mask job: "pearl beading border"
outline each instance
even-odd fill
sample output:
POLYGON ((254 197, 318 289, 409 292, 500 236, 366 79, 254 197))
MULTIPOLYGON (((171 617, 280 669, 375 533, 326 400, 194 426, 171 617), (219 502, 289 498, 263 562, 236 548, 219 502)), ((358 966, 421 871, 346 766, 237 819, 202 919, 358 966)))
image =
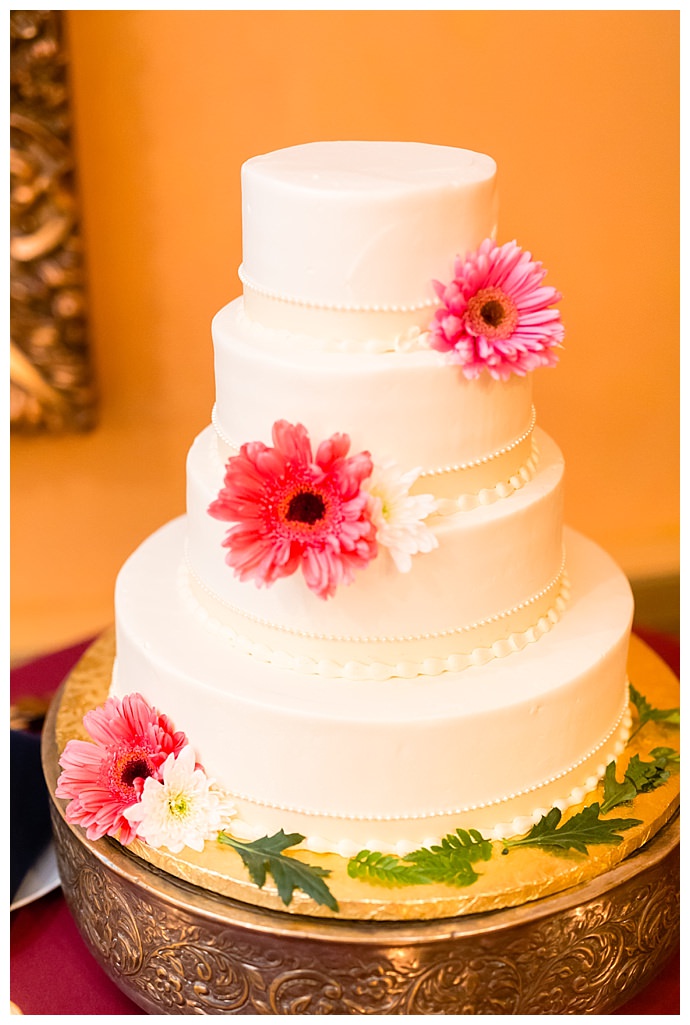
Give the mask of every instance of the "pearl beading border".
MULTIPOLYGON (((569 775, 595 756, 618 734, 612 749, 595 768, 595 772, 587 778, 582 786, 573 788, 566 799, 557 800, 552 804, 561 810, 581 802, 589 791, 593 791, 605 774, 606 764, 622 753, 627 742, 632 724, 632 717, 629 708, 628 685, 626 680, 625 700, 617 719, 603 739, 579 759, 566 768, 539 783, 489 801, 437 811, 416 812, 388 815, 357 815, 327 811, 320 811, 262 800, 243 793, 225 791, 230 798, 276 811, 348 822, 397 822, 433 820, 437 818, 458 816, 503 805, 513 800, 533 794, 569 775)), ((532 823, 535 818, 537 822, 547 809, 538 808, 531 816, 519 817, 532 823)), ((504 829, 513 827, 517 820, 509 824, 501 824, 493 829, 501 829, 497 839, 506 837, 504 829)))
POLYGON ((207 596, 232 614, 268 629, 309 640, 328 642, 355 644, 361 643, 374 644, 402 643, 435 640, 466 633, 470 633, 505 620, 517 614, 545 597, 560 584, 567 588, 564 553, 559 570, 549 583, 533 595, 510 608, 475 622, 441 630, 405 635, 368 635, 360 636, 317 633, 275 623, 230 603, 218 595, 201 580, 192 567, 186 549, 185 554, 186 569, 189 576, 207 596))
POLYGON ((536 409, 532 404, 530 422, 524 433, 506 445, 485 456, 461 463, 451 464, 437 468, 421 471, 419 475, 421 478, 474 469, 487 464, 510 452, 528 439, 533 432, 536 425, 536 409))
POLYGON ((439 300, 435 298, 430 298, 406 304, 364 304, 332 303, 301 299, 285 293, 269 289, 254 282, 244 270, 243 263, 238 269, 238 276, 244 288, 250 289, 258 295, 274 300, 285 302, 295 306, 340 312, 389 313, 403 313, 414 312, 434 308, 439 305, 439 300))
MULTIPOLYGON (((488 464, 509 453, 527 440, 534 431, 536 424, 536 408, 532 405, 529 425, 522 434, 504 446, 484 456, 461 463, 452 464, 420 471, 419 478, 432 477, 474 469, 488 464)), ((211 415, 211 422, 219 440, 233 452, 238 453, 241 447, 227 436, 220 424, 217 409, 217 403, 213 404, 211 415)), ((522 485, 514 483, 511 477, 510 482, 514 488, 522 485)), ((516 479, 521 472, 522 468, 514 475, 516 479)), ((488 491, 493 489, 482 489, 488 491)))
POLYGON ((552 605, 533 626, 524 631, 513 633, 486 646, 477 646, 467 653, 453 653, 445 657, 430 656, 423 659, 410 659, 387 663, 380 660, 339 662, 332 658, 317 658, 307 655, 297 655, 271 648, 266 644, 251 640, 217 619, 204 607, 192 591, 187 563, 182 560, 178 576, 178 589, 190 613, 196 616, 205 628, 223 635, 239 650, 250 656, 275 667, 331 679, 385 681, 393 678, 406 679, 438 676, 445 672, 461 672, 469 668, 482 666, 496 658, 504 658, 536 642, 560 620, 570 597, 569 581, 564 571, 561 588, 552 605))

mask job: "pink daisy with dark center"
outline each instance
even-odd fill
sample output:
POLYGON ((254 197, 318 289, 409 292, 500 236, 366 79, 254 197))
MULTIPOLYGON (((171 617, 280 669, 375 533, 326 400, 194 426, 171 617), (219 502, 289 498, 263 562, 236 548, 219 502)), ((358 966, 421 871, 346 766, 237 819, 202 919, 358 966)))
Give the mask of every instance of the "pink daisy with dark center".
POLYGON ((173 731, 170 720, 149 706, 140 694, 130 694, 121 700, 112 696, 100 707, 84 716, 84 726, 94 742, 70 739, 59 761, 63 770, 57 782, 56 796, 70 801, 66 810, 67 821, 85 826, 88 839, 95 840, 107 835, 118 836, 123 845, 130 843, 136 835, 136 828, 124 817, 124 810, 139 801, 145 778, 161 779, 163 764, 170 753, 177 755, 187 744, 185 733, 173 731))
POLYGON ((530 253, 522 250, 514 241, 498 246, 490 239, 486 239, 476 252, 456 261, 454 279, 447 285, 433 282, 441 303, 432 320, 429 337, 431 347, 447 354, 449 361, 459 364, 467 378, 477 378, 484 368, 496 379, 508 379, 512 372, 522 376, 540 366, 552 366, 558 361, 554 349, 562 343, 564 333, 559 311, 551 308, 562 297, 555 289, 542 284, 546 273, 540 263, 533 262, 530 253))
POLYGON ((369 515, 367 497, 360 485, 372 474, 373 464, 367 451, 348 457, 350 441, 347 435, 337 434, 320 444, 314 457, 306 428, 280 420, 272 428, 273 448, 257 441, 242 445, 240 453, 227 461, 223 488, 208 510, 214 518, 236 523, 227 533, 222 545, 228 549, 226 560, 241 580, 253 579, 257 586, 268 585, 301 569, 308 587, 323 599, 332 596, 339 585, 351 583, 356 570, 365 566, 376 554, 376 530, 369 515))

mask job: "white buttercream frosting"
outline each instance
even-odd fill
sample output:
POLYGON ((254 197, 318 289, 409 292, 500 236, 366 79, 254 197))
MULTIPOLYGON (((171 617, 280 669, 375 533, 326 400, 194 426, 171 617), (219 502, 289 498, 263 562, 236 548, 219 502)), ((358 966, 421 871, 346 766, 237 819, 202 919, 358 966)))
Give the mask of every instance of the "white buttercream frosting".
MULTIPOLYGON (((557 446, 543 432, 537 431, 540 459, 536 474, 505 501, 494 501, 448 515, 431 516, 428 521, 438 538, 438 548, 417 558, 410 573, 401 574, 385 549, 358 573, 352 585, 340 587, 334 597, 325 602, 310 591, 300 573, 283 579, 266 589, 239 580, 225 561, 223 541, 229 524, 211 518, 207 511, 222 484, 222 471, 217 455, 215 432, 207 427, 192 445, 187 462, 188 555, 193 574, 207 591, 230 608, 241 610, 247 618, 268 622, 281 629, 347 638, 369 635, 416 638, 456 631, 458 626, 503 616, 505 611, 520 607, 552 585, 562 570, 562 496, 563 458, 557 446)), ((449 640, 444 649, 431 652, 434 657, 447 657, 455 653, 449 640)), ((505 636, 500 631, 486 638, 489 645, 505 636)), ((535 618, 514 628, 523 631, 534 624, 535 618)), ((407 660, 407 650, 399 656, 407 660)))
POLYGON ((182 596, 188 600, 190 614, 197 616, 212 630, 224 631, 229 643, 255 658, 304 673, 333 678, 382 680, 393 677, 408 678, 419 675, 434 676, 447 671, 455 672, 509 655, 536 641, 556 624, 565 610, 570 596, 569 581, 563 569, 548 586, 519 605, 482 621, 428 634, 390 637, 345 637, 318 635, 306 630, 289 630, 231 607, 210 592, 194 577, 186 560, 180 571, 179 585, 182 596))
POLYGON ((440 353, 425 348, 402 353, 313 351, 301 333, 271 330, 246 318, 241 298, 225 306, 213 320, 216 390, 213 424, 231 453, 247 441, 261 441, 270 445, 272 424, 278 419, 304 424, 315 444, 338 432, 350 436, 352 452, 368 450, 376 462, 391 460, 404 468, 420 467, 423 474, 443 474, 454 468, 463 469, 463 484, 435 482, 434 491, 451 497, 479 491, 517 474, 529 457, 535 417, 530 375, 497 382, 486 375, 479 381, 468 381, 458 367, 448 365, 440 353))
POLYGON ((568 808, 591 792, 628 737, 626 661, 632 613, 631 590, 621 571, 597 546, 562 526, 564 457, 535 421, 531 375, 471 380, 428 344, 428 327, 437 304, 433 280, 451 281, 455 260, 496 234, 496 168, 491 158, 465 150, 406 143, 333 142, 299 146, 249 160, 243 167, 243 295, 219 310, 212 325, 217 395, 211 423, 191 445, 187 461, 187 514, 150 536, 123 566, 116 588, 117 657, 111 692, 120 696, 137 690, 187 734, 201 762, 238 809, 232 830, 251 838, 282 829, 302 833, 309 849, 351 855, 364 848, 404 854, 459 827, 479 829, 496 840, 526 831, 550 807, 568 808), (299 572, 263 589, 237 579, 225 560, 224 538, 229 526, 207 513, 223 484, 226 463, 247 442, 270 444, 275 421, 304 424, 314 448, 336 433, 350 436, 350 454, 367 451, 378 468, 393 464, 410 484, 410 507, 425 512, 411 561, 381 545, 379 553, 327 602, 314 595, 299 572))
POLYGON ((436 302, 431 279, 448 279, 454 258, 476 248, 483 239, 495 233, 497 215, 496 164, 490 157, 462 149, 417 143, 363 142, 322 142, 287 148, 248 160, 242 167, 243 277, 257 291, 282 299, 330 309, 430 311, 436 302))
POLYGON ((290 666, 253 657, 192 612, 178 582, 187 525, 183 517, 158 531, 139 548, 121 570, 116 593, 117 667, 112 690, 120 696, 136 688, 187 733, 207 771, 229 793, 242 796, 237 815, 258 834, 285 828, 319 840, 324 849, 393 849, 402 841, 413 847, 460 825, 489 831, 559 802, 567 804, 575 790, 581 798, 625 739, 626 661, 632 606, 629 584, 610 558, 591 542, 566 530, 566 548, 572 595, 564 616, 532 644, 458 672, 450 671, 379 680, 312 675, 296 659, 290 666))

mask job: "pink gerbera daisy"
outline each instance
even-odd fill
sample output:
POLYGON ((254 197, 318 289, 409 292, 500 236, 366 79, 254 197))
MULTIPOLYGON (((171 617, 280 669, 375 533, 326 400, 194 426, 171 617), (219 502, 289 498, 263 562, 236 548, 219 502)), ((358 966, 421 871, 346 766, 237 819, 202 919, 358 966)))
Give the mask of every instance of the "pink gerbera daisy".
POLYGON ((508 379, 511 373, 522 375, 540 366, 552 366, 558 361, 553 349, 561 344, 564 333, 559 311, 548 308, 561 299, 561 295, 552 287, 541 285, 546 273, 540 263, 533 262, 530 253, 523 250, 513 241, 499 247, 490 239, 486 239, 476 252, 456 261, 454 279, 447 285, 433 282, 442 305, 435 313, 430 329, 430 346, 448 354, 449 361, 460 364, 466 378, 476 378, 485 367, 494 379, 508 379))
POLYGON ((243 445, 239 454, 227 461, 223 488, 207 511, 217 519, 237 523, 228 532, 222 544, 228 549, 226 560, 241 580, 253 579, 258 586, 269 585, 301 568, 308 587, 323 599, 333 595, 338 584, 350 584, 357 569, 365 566, 376 554, 376 531, 368 512, 368 496, 361 489, 362 482, 372 474, 372 460, 367 452, 348 457, 350 441, 347 435, 337 434, 321 443, 314 457, 306 428, 280 420, 272 428, 273 448, 257 441, 243 445))
POLYGON ((136 825, 132 825, 124 815, 125 810, 140 799, 145 779, 149 777, 162 778, 162 766, 169 754, 181 751, 187 743, 184 733, 174 731, 168 717, 151 708, 140 694, 135 693, 122 698, 110 697, 104 705, 84 715, 84 725, 93 742, 69 740, 59 762, 63 770, 57 782, 56 797, 70 799, 66 812, 67 821, 85 826, 89 840, 97 840, 105 835, 118 836, 123 845, 130 843, 136 835, 136 825))

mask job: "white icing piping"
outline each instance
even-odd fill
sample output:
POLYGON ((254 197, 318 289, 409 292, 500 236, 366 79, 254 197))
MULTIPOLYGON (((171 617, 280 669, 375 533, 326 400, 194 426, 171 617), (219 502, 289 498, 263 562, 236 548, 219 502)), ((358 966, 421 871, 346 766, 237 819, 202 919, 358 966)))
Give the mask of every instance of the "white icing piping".
POLYGON ((420 477, 435 476, 447 473, 456 472, 473 469, 486 464, 510 452, 526 440, 533 431, 536 424, 536 410, 532 405, 530 423, 526 430, 519 436, 505 446, 485 456, 462 463, 452 464, 433 469, 420 471, 420 477))
POLYGON ((565 554, 558 572, 546 586, 525 600, 508 609, 472 623, 435 631, 405 635, 366 635, 362 636, 325 634, 303 630, 279 624, 249 612, 228 602, 219 596, 198 577, 191 565, 185 550, 186 567, 189 575, 200 589, 204 591, 211 599, 233 614, 269 629, 311 640, 352 644, 361 643, 378 644, 414 642, 440 639, 462 633, 469 633, 509 618, 532 605, 544 597, 558 585, 569 586, 565 576, 565 554))
POLYGON ((486 506, 500 499, 507 498, 516 491, 520 489, 534 477, 539 463, 540 453, 535 441, 533 439, 531 454, 525 463, 506 481, 500 481, 491 488, 482 488, 479 492, 463 494, 456 499, 438 499, 435 515, 443 516, 452 515, 458 512, 468 512, 480 506, 486 506))
POLYGON ((377 354, 394 352, 401 354, 416 352, 428 348, 427 341, 429 332, 414 325, 407 330, 396 334, 388 341, 377 338, 373 338, 359 342, 348 339, 340 339, 323 343, 322 348, 328 352, 329 348, 336 352, 349 353, 377 354))
MULTIPOLYGON (((446 817, 458 816, 498 806, 539 791, 572 773, 602 750, 616 733, 620 733, 611 754, 607 754, 596 768, 595 773, 587 778, 582 787, 572 790, 570 795, 578 798, 571 803, 579 803, 589 791, 593 790, 605 773, 607 763, 621 753, 627 741, 632 722, 629 706, 628 691, 626 682, 626 694, 623 706, 613 726, 598 744, 567 768, 537 784, 486 802, 429 812, 414 812, 390 815, 355 815, 330 811, 321 811, 284 804, 276 804, 232 791, 226 791, 229 797, 276 811, 351 822, 394 822, 415 821, 446 817)), ((563 802, 558 801, 556 805, 561 807, 563 802)))
MULTIPOLYGON (((536 425, 536 410, 532 405, 530 422, 525 431, 506 445, 486 455, 473 460, 420 471, 419 478, 429 477, 475 469, 485 465, 509 453, 528 439, 533 432, 536 425)), ((220 424, 216 406, 214 402, 211 415, 212 426, 221 442, 234 453, 239 453, 241 446, 227 436, 220 424)), ((500 482, 492 488, 481 490, 489 493, 510 483, 515 490, 531 478, 522 476, 524 471, 533 473, 536 463, 530 468, 528 459, 527 463, 522 467, 506 482, 500 482)), ((538 453, 534 443, 531 459, 538 453)))
MULTIPOLYGON (((514 633, 487 646, 476 647, 468 653, 456 653, 443 657, 429 657, 419 660, 402 660, 395 663, 386 663, 380 660, 339 662, 332 658, 316 658, 306 655, 297 655, 274 649, 239 634, 230 626, 222 623, 203 607, 193 593, 189 584, 190 572, 185 562, 180 565, 179 582, 180 593, 190 609, 207 628, 224 634, 239 649, 261 661, 286 669, 333 679, 364 680, 387 680, 393 678, 413 678, 419 676, 436 676, 446 672, 460 672, 468 668, 484 665, 496 658, 502 658, 523 649, 529 644, 534 643, 558 622, 570 597, 568 576, 563 571, 560 590, 551 607, 541 616, 536 624, 521 632, 514 633)), ((420 635, 420 639, 427 639, 426 635, 420 635)), ((493 622, 493 617, 485 622, 493 622)))
MULTIPOLYGON (((351 338, 335 336, 330 337, 319 334, 306 334, 302 331, 272 328, 293 341, 302 349, 330 352, 374 355, 388 353, 406 354, 430 349, 428 342, 428 329, 421 327, 417 324, 412 325, 395 333, 389 339, 380 336, 374 337, 351 338)), ((260 339, 265 328, 262 323, 251 318, 243 307, 239 314, 239 322, 245 331, 250 331, 260 339)))
POLYGON ((405 313, 432 308, 439 305, 439 301, 436 297, 420 300, 407 304, 352 304, 344 303, 338 304, 302 299, 266 288, 257 284, 245 273, 243 263, 238 270, 238 276, 244 287, 249 289, 261 296, 299 306, 334 311, 350 312, 397 313, 405 313))
MULTIPOLYGON (((620 728, 612 751, 603 756, 603 761, 596 766, 595 774, 589 776, 583 786, 573 788, 565 798, 547 801, 552 807, 558 807, 562 812, 583 802, 587 794, 593 792, 605 774, 606 764, 622 753, 629 737, 632 722, 630 714, 624 707, 620 728)), ((549 809, 539 806, 530 813, 517 816, 511 820, 490 826, 482 826, 482 833, 487 835, 487 839, 498 842, 526 834, 531 827, 539 822, 549 809)), ((314 853, 334 853, 347 858, 355 856, 362 848, 362 844, 345 839, 335 843, 314 835, 308 835, 300 846, 314 853)), ((380 850, 384 853, 391 851, 401 857, 422 846, 429 847, 442 842, 443 836, 437 835, 425 839, 422 844, 401 839, 392 844, 375 840, 367 841, 367 849, 380 850)), ((511 797, 499 799, 496 804, 510 801, 511 797)), ((557 780, 560 776, 539 786, 545 786, 557 780)), ((467 808, 467 814, 482 807, 467 808)), ((536 787, 523 793, 537 792, 536 787)), ((266 831, 262 828, 256 836, 266 831)), ((472 823, 465 823, 466 827, 471 827, 472 823)), ((597 753, 597 748, 589 757, 597 753)), ((606 738, 601 746, 606 744, 606 738)))

